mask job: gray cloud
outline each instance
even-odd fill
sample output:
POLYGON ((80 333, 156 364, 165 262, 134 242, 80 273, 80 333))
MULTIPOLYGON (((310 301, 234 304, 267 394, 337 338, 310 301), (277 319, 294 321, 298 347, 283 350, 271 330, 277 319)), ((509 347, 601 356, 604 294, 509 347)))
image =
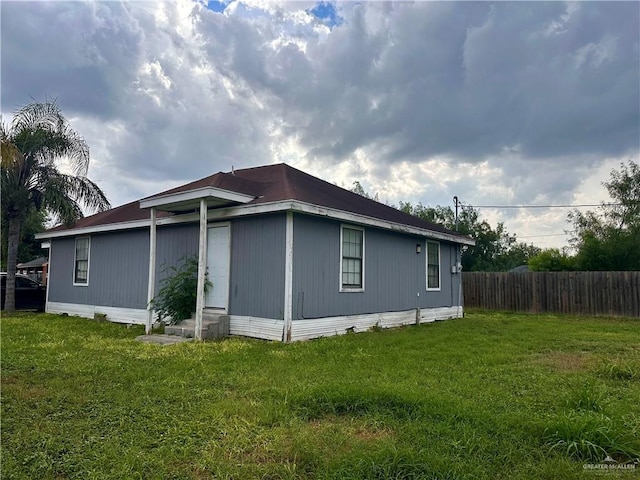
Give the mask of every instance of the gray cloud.
POLYGON ((308 96, 316 99, 313 110, 285 94, 294 111, 299 104, 313 118, 298 128, 302 139, 313 153, 342 158, 357 148, 370 146, 387 160, 418 159, 442 154, 473 161, 514 148, 531 159, 587 153, 620 154, 638 146, 638 5, 634 3, 599 4, 584 3, 571 7, 558 3, 497 4, 431 3, 399 4, 392 7, 367 5, 369 9, 386 9, 384 28, 377 30, 366 22, 365 6, 356 6, 346 17, 349 28, 336 28, 327 41, 309 49, 309 63, 315 69, 307 75, 308 96))
MULTIPOLYGON (((316 173, 347 163, 351 173, 381 185, 408 165, 423 165, 434 157, 450 165, 438 188, 421 192, 424 203, 444 203, 463 190, 466 197, 495 202, 508 193, 510 201, 570 199, 574 190, 604 159, 638 155, 640 130, 640 5, 635 2, 496 2, 337 3, 337 12, 343 22, 330 28, 306 12, 314 3, 245 5, 234 2, 222 14, 210 11, 199 3, 181 0, 163 3, 123 2, 2 2, 2 112, 6 114, 33 98, 55 97, 91 144, 97 171, 125 202, 152 192, 153 182, 186 181, 219 171, 282 160, 314 166, 316 173), (486 163, 486 177, 465 172, 486 163), (291 143, 293 151, 282 153, 279 148, 291 143), (444 196, 444 202, 433 201, 436 193, 444 196)), ((427 177, 423 167, 419 185, 433 185, 438 176, 427 177)))
POLYGON ((2 109, 13 109, 26 103, 33 97, 41 100, 45 96, 63 99, 66 111, 108 118, 117 115, 126 87, 132 80, 144 35, 129 6, 114 2, 95 3, 39 2, 3 2, 0 7, 2 11, 2 109))

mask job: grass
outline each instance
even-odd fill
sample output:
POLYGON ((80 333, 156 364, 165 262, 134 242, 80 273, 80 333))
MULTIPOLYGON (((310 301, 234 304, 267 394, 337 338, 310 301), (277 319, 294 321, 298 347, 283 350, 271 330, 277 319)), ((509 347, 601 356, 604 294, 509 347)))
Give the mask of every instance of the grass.
MULTIPOLYGON (((594 478, 583 466, 611 457, 617 462, 629 462, 640 456, 640 321, 563 316, 473 312, 465 318, 412 327, 328 338, 288 345, 241 338, 163 347, 135 342, 142 328, 43 314, 18 314, 1 319, 2 429, 2 478, 83 479, 326 479, 465 479, 594 478)), ((611 478, 633 478, 639 468, 614 473, 611 478)))

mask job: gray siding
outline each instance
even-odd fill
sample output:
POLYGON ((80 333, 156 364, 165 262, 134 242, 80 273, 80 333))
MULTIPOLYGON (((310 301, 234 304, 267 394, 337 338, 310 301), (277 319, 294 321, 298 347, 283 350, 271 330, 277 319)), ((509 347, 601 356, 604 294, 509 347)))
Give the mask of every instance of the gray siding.
POLYGON ((51 258, 49 278, 49 301, 56 302, 130 308, 146 308, 148 276, 148 249, 149 236, 148 231, 136 230, 132 231, 90 235, 89 281, 88 286, 73 286, 75 242, 75 238, 54 239, 51 243, 51 258))
MULTIPOLYGON (((157 292, 161 286, 161 282, 167 275, 172 273, 168 269, 172 266, 178 266, 182 264, 181 260, 187 255, 198 255, 199 224, 193 223, 163 227, 159 227, 157 231, 156 254, 156 280, 155 291, 157 292)), ((145 254, 147 261, 146 268, 148 272, 148 245, 145 254)), ((147 245, 148 243, 148 233, 147 235, 147 245)))
POLYGON ((455 246, 441 241, 441 291, 426 291, 425 239, 421 237, 365 227, 365 292, 340 292, 340 223, 336 221, 303 215, 294 215, 294 232, 293 317, 297 319, 406 310, 418 307, 425 308, 457 305, 457 287, 460 275, 451 276, 450 266, 455 264, 455 246), (422 254, 416 254, 416 243, 422 244, 422 254))
MULTIPOLYGON (((91 235, 89 281, 89 286, 73 286, 75 238, 52 239, 50 257, 49 301, 57 302, 140 309, 146 309, 148 281, 149 233, 147 229, 140 229, 91 235)), ((180 264, 179 260, 186 254, 198 254, 198 225, 184 225, 159 227, 157 233, 156 292, 158 290, 165 266, 180 264)))
MULTIPOLYGON (((339 292, 340 246, 340 222, 296 213, 294 219, 293 318, 298 319, 406 310, 418 307, 425 308, 457 305, 460 275, 451 275, 450 266, 456 263, 456 246, 441 241, 441 291, 426 292, 425 238, 370 228, 365 228, 365 292, 339 292), (422 244, 422 254, 415 254, 416 243, 422 244)), ((142 309, 146 307, 148 274, 149 234, 147 229, 135 230, 91 235, 89 286, 73 286, 75 238, 52 239, 51 246, 49 301, 56 302, 142 309)), ((285 261, 285 213, 280 213, 231 220, 231 260, 229 310, 231 314, 266 318, 283 319, 285 261)), ((185 254, 198 254, 198 224, 158 227, 156 287, 158 291, 165 266, 178 264, 185 254)))
POLYGON ((258 216, 233 220, 231 230, 231 275, 229 312, 233 314, 278 319, 283 319, 285 251, 285 213, 258 216))

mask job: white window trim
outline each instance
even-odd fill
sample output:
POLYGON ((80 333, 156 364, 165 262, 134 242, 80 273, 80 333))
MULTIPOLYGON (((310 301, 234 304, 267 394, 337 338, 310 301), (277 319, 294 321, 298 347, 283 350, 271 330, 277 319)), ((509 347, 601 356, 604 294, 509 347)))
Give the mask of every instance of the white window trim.
POLYGON ((72 272, 73 278, 72 276, 73 286, 78 286, 85 287, 89 286, 90 270, 91 245, 91 236, 80 236, 75 238, 74 245, 74 260, 72 272), (77 251, 77 241, 80 239, 84 239, 88 239, 87 269, 87 279, 86 283, 76 283, 76 277, 77 257, 76 259, 77 251))
POLYGON ((425 279, 426 291, 440 291, 442 283, 442 260, 441 253, 440 242, 435 241, 426 239, 425 244, 425 279), (436 244, 438 249, 438 287, 434 288, 432 287, 430 288, 428 283, 429 281, 429 269, 428 271, 429 263, 429 251, 430 245, 436 244))
POLYGON ((364 228, 347 224, 340 224, 340 247, 339 272, 339 292, 350 293, 364 292, 365 288, 365 232, 364 228), (362 266, 361 264, 362 272, 362 286, 355 288, 343 287, 342 279, 343 263, 343 233, 345 229, 357 230, 362 232, 362 266))

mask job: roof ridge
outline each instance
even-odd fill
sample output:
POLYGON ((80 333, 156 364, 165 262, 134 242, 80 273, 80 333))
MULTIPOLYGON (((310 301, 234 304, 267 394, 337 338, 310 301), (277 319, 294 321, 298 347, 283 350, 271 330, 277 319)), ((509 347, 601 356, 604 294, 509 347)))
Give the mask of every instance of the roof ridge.
POLYGON ((283 179, 286 183, 286 191, 290 192, 292 199, 298 199, 298 189, 296 188, 295 181, 292 180, 291 175, 294 172, 292 171, 301 172, 301 171, 283 162, 279 165, 283 172, 283 179))

